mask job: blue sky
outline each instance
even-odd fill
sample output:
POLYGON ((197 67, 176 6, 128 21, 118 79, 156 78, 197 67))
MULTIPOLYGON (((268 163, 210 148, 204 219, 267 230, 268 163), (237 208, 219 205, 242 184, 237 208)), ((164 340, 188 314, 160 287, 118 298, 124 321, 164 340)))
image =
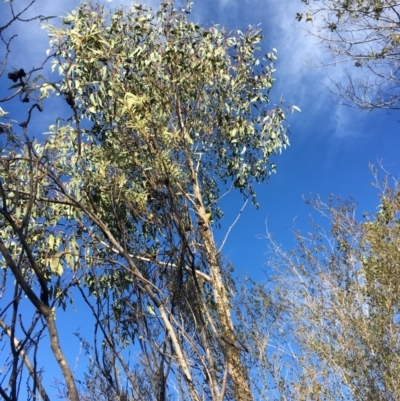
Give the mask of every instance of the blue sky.
MULTIPOLYGON (((400 145, 400 114, 383 111, 365 112, 338 104, 338 99, 332 98, 326 86, 331 78, 338 81, 346 79, 345 65, 326 68, 311 68, 306 65, 316 59, 329 60, 314 38, 306 35, 303 24, 297 23, 295 16, 302 6, 300 0, 200 0, 194 3, 192 19, 205 25, 212 23, 224 25, 229 29, 244 29, 246 25, 260 24, 266 37, 262 45, 265 52, 274 47, 278 50, 276 68, 276 82, 271 94, 271 107, 283 96, 286 105, 296 104, 302 111, 288 116, 291 146, 273 159, 277 166, 277 173, 272 176, 269 183, 258 186, 258 200, 261 207, 257 210, 249 203, 231 232, 222 252, 234 265, 238 275, 247 270, 254 279, 264 280, 262 271, 266 258, 267 243, 262 238, 266 231, 266 220, 268 220, 268 229, 285 248, 293 247, 293 235, 288 228, 293 226, 306 232, 308 228, 308 215, 312 210, 302 201, 302 196, 319 195, 324 199, 331 193, 345 197, 352 195, 359 204, 359 218, 364 210, 374 212, 378 203, 378 191, 369 185, 373 178, 367 163, 378 165, 379 160, 388 171, 399 177, 400 169, 399 155, 400 145)), ((48 47, 48 40, 37 22, 28 25, 20 24, 8 66, 28 69, 39 63, 48 47)), ((227 229, 232 224, 243 204, 239 195, 232 195, 223 202, 226 214, 221 230, 215 233, 216 239, 224 238, 227 229)), ((39 0, 32 14, 59 15, 72 9, 76 1, 39 0)), ((52 104, 54 114, 43 113, 44 118, 37 113, 35 117, 38 129, 45 131, 60 112, 56 103, 52 104)), ((83 322, 78 319, 65 325, 64 329, 74 333, 83 322)), ((3 1, 0 5, 0 26, 4 20, 3 10, 9 9, 3 1)), ((5 86, 0 87, 0 98, 7 94, 8 81, 5 86)), ((75 359, 79 348, 77 343, 72 353, 75 359)), ((124 3, 113 1, 110 5, 124 3)), ((21 0, 14 0, 16 7, 21 0)), ((1 104, 4 109, 10 106, 1 104)), ((353 72, 349 64, 349 73, 353 72)))

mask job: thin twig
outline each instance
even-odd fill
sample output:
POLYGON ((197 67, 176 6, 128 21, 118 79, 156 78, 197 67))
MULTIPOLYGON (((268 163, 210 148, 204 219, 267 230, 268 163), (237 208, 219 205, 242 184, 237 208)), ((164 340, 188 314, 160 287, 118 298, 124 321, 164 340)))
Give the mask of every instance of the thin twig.
POLYGON ((230 233, 230 232, 239 219, 242 213, 248 202, 248 200, 247 198, 243 206, 238 214, 236 218, 232 224, 229 228, 226 234, 222 243, 222 244, 218 250, 218 252, 221 252, 222 249, 225 244, 226 241, 230 233))

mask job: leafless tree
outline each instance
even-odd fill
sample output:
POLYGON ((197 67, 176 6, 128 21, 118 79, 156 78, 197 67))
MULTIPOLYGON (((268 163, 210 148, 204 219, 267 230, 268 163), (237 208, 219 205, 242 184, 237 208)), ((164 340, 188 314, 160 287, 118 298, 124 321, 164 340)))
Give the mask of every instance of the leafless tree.
POLYGON ((400 110, 400 1, 393 0, 302 0, 307 9, 307 13, 298 13, 296 18, 312 25, 307 30, 319 40, 321 46, 329 52, 332 58, 331 62, 321 62, 317 61, 316 65, 335 65, 341 63, 354 67, 348 73, 348 83, 332 81, 332 91, 344 100, 346 104, 367 110, 377 109, 400 110))

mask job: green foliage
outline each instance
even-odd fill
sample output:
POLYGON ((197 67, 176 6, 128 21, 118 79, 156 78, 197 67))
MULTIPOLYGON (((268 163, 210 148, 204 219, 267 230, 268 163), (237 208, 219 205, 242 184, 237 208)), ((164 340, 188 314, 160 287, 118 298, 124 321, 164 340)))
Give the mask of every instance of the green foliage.
POLYGON ((52 28, 52 44, 58 59, 53 66, 66 77, 59 91, 74 97, 80 116, 94 122, 87 135, 108 147, 101 160, 123 169, 131 185, 141 185, 144 175, 151 176, 161 171, 173 181, 179 181, 184 191, 190 191, 191 179, 191 166, 198 166, 201 185, 206 204, 215 209, 220 183, 230 181, 246 195, 255 196, 252 182, 265 180, 274 168, 269 165, 269 157, 289 143, 281 123, 286 117, 281 109, 267 109, 268 94, 273 82, 273 62, 254 56, 262 36, 260 30, 250 29, 245 33, 229 34, 214 27, 207 29, 188 21, 184 13, 174 15, 168 3, 164 3, 156 14, 141 6, 108 14, 103 8, 85 4, 63 20, 69 29, 59 30, 52 28))

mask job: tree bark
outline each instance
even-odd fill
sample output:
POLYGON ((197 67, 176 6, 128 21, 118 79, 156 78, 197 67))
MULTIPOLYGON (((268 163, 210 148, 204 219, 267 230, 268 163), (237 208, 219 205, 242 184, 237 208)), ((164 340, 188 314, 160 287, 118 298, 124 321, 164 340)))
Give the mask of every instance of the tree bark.
POLYGON ((208 220, 202 200, 201 192, 196 180, 194 187, 194 194, 198 204, 198 217, 203 220, 205 224, 202 229, 202 237, 210 270, 211 280, 219 322, 220 328, 222 332, 220 335, 220 343, 224 345, 224 349, 228 362, 228 366, 233 385, 234 396, 237 401, 250 401, 253 399, 249 383, 247 377, 247 372, 242 363, 240 357, 240 352, 235 344, 237 343, 230 311, 230 307, 226 291, 224 286, 220 269, 220 263, 218 259, 218 252, 216 248, 212 233, 208 226, 208 220))

